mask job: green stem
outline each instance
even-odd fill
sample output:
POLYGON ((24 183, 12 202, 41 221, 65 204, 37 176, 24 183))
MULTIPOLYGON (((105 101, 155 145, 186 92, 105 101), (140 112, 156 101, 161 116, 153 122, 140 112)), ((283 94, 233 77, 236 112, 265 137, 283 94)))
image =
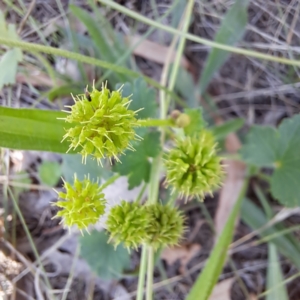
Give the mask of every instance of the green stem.
POLYGON ((167 94, 171 94, 171 96, 175 98, 181 100, 175 93, 171 92, 165 87, 161 85, 156 81, 149 77, 141 74, 140 72, 136 72, 124 67, 120 66, 88 56, 73 52, 61 49, 43 45, 32 43, 25 42, 17 40, 5 39, 0 37, 0 45, 5 45, 9 47, 15 47, 33 53, 40 52, 57 56, 65 57, 71 59, 81 62, 100 67, 105 69, 109 69, 114 72, 122 74, 126 74, 131 76, 134 78, 143 77, 144 80, 151 85, 159 89, 164 90, 167 94))
POLYGON ((159 154, 158 156, 153 159, 152 164, 150 175, 149 190, 149 195, 147 203, 147 205, 155 204, 156 203, 158 199, 159 185, 160 165, 162 154, 159 154))
POLYGON ((180 192, 174 191, 169 198, 169 201, 168 199, 167 205, 173 206, 175 205, 175 201, 178 199, 179 193, 180 192))
MULTIPOLYGON (((159 192, 160 170, 161 168, 162 152, 153 161, 150 175, 149 192, 149 196, 147 204, 154 204, 158 201, 159 192)), ((151 300, 153 291, 153 283, 154 261, 154 250, 150 245, 148 248, 148 259, 147 282, 147 287, 146 300, 151 300)), ((175 46, 177 41, 177 37, 175 36, 172 42, 170 49, 169 54, 166 61, 161 80, 161 85, 166 87, 167 81, 167 75, 171 60, 171 53, 175 46)), ((160 92, 161 96, 160 109, 160 113, 161 121, 166 121, 169 103, 165 96, 165 93, 162 89, 160 92)), ((190 0, 187 6, 185 11, 182 16, 180 24, 181 23, 185 22, 185 26, 189 22, 194 1, 190 0)), ((179 68, 175 66, 172 71, 172 82, 171 84, 173 89, 175 81, 177 75, 178 69, 179 68)), ((165 128, 163 127, 159 130, 161 130, 161 144, 163 147, 165 140, 165 128)), ((182 52, 177 53, 176 59, 179 61, 179 56, 181 59, 182 52)), ((180 51, 183 51, 183 47, 181 47, 180 51)))
POLYGON ((117 174, 111 177, 101 185, 101 188, 104 189, 114 182, 120 177, 122 176, 119 174, 117 174))
MULTIPOLYGON (((127 58, 131 56, 134 50, 135 49, 150 36, 151 33, 156 30, 155 28, 151 27, 150 27, 148 31, 135 43, 130 47, 128 47, 121 57, 119 57, 117 61, 115 63, 116 65, 120 65, 124 63, 127 58)), ((159 18, 157 18, 157 21, 160 22, 165 18, 167 18, 172 12, 180 0, 175 0, 172 4, 164 14, 159 18)), ((112 70, 107 70, 99 79, 96 84, 97 87, 100 83, 105 81, 112 72, 113 74, 112 70)))
POLYGON ((153 290, 153 281, 154 263, 154 251, 153 247, 149 246, 148 247, 148 260, 147 279, 147 285, 146 296, 146 300, 152 300, 153 290))
POLYGON ((270 183, 271 179, 271 176, 267 174, 260 172, 256 175, 256 176, 261 179, 269 183, 270 183))
POLYGON ((280 63, 295 66, 300 66, 300 60, 293 60, 274 56, 254 51, 222 44, 199 37, 195 35, 183 32, 179 30, 150 19, 145 17, 142 15, 132 10, 126 8, 110 0, 97 0, 101 3, 104 4, 133 18, 136 20, 165 31, 184 38, 188 40, 208 46, 223 50, 230 52, 252 57, 258 58, 259 59, 263 59, 280 63))
POLYGON ((138 120, 138 124, 144 127, 155 127, 172 126, 170 127, 175 126, 173 119, 145 119, 141 120, 138 120))
POLYGON ((147 249, 146 245, 143 245, 142 250, 141 261, 139 273, 138 287, 137 291, 137 295, 136 300, 143 300, 144 288, 145 281, 145 277, 147 265, 147 249))
MULTIPOLYGON (((186 40, 186 38, 182 36, 181 36, 176 54, 175 59, 169 81, 169 85, 168 86, 170 90, 173 90, 175 86, 176 80, 178 73, 182 57, 182 55, 184 52, 184 48, 186 40)), ((183 26, 181 32, 186 33, 187 33, 190 23, 190 21, 194 4, 194 0, 190 0, 187 4, 185 13, 184 13, 183 26)), ((166 106, 169 107, 171 97, 169 95, 166 99, 166 106)))
POLYGON ((144 184, 137 197, 134 202, 136 203, 140 203, 141 201, 145 191, 147 187, 147 183, 144 183, 144 184))

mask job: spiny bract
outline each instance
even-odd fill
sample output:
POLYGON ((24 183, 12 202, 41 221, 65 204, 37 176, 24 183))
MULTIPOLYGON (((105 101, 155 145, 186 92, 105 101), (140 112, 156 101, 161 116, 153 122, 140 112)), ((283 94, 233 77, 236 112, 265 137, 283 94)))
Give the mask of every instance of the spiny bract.
POLYGON ((126 148, 134 150, 130 141, 138 138, 133 128, 139 126, 135 117, 136 111, 129 110, 128 107, 131 101, 127 98, 122 96, 121 91, 111 91, 103 85, 101 91, 97 90, 94 86, 92 92, 88 94, 88 98, 85 94, 73 98, 75 103, 73 106, 68 106, 72 111, 65 111, 70 113, 64 120, 75 125, 66 131, 63 140, 67 139, 71 143, 68 151, 72 149, 80 149, 83 159, 86 160, 87 155, 93 155, 101 165, 101 159, 105 157, 118 159, 117 155, 123 152, 126 148))
POLYGON ((134 202, 129 203, 123 199, 120 204, 115 206, 111 209, 108 217, 106 223, 106 227, 110 234, 110 239, 117 245, 122 242, 126 248, 136 248, 143 243, 146 238, 147 234, 147 228, 148 216, 145 208, 146 207, 134 202))
POLYGON ((64 187, 67 192, 59 192, 58 195, 64 201, 58 201, 52 204, 59 207, 63 209, 59 211, 55 217, 62 217, 64 225, 68 227, 75 225, 81 230, 87 228, 91 224, 95 224, 104 213, 105 211, 106 200, 104 198, 104 194, 102 193, 102 189, 97 182, 92 182, 87 178, 82 181, 80 181, 75 177, 73 186, 67 182, 64 183, 64 187))
POLYGON ((216 143, 213 136, 210 132, 203 130, 200 134, 192 137, 188 136, 177 140, 175 146, 166 156, 165 164, 166 168, 166 183, 171 186, 184 197, 189 198, 196 196, 203 200, 206 193, 212 194, 213 190, 220 186, 223 175, 223 170, 220 163, 221 159, 216 152, 216 143))
POLYGON ((158 203, 146 206, 148 214, 147 238, 146 243, 150 245, 155 249, 157 249, 163 246, 172 246, 177 245, 183 233, 184 229, 184 218, 180 211, 176 208, 168 205, 163 205, 158 203))

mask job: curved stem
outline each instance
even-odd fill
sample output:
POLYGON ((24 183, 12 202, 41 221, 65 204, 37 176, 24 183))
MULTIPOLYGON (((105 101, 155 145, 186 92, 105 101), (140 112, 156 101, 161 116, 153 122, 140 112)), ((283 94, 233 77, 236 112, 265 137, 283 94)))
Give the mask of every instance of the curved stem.
POLYGON ((103 61, 92 57, 69 51, 48 46, 46 46, 34 43, 30 43, 17 40, 5 39, 0 37, 0 45, 5 45, 9 47, 15 47, 32 53, 39 52, 50 54, 58 56, 64 57, 103 68, 108 69, 117 73, 130 75, 134 78, 142 77, 146 82, 155 87, 163 90, 167 93, 173 95, 171 96, 177 99, 181 99, 172 92, 169 91, 166 87, 162 86, 156 81, 149 77, 141 74, 141 73, 133 71, 127 68, 103 61))
POLYGON ((104 189, 114 182, 120 177, 122 176, 119 174, 117 174, 111 177, 101 185, 101 188, 104 189))
POLYGON ((97 0, 101 3, 104 4, 133 18, 148 25, 152 26, 165 31, 184 38, 188 40, 208 46, 223 50, 234 53, 241 54, 247 56, 263 59, 280 63, 295 66, 300 66, 300 60, 293 60, 274 56, 254 51, 222 44, 202 38, 192 34, 186 33, 177 29, 163 24, 145 17, 134 11, 126 8, 110 0, 97 0))
POLYGON ((143 300, 144 288, 145 281, 145 277, 147 265, 147 249, 146 245, 143 245, 142 250, 141 261, 139 273, 138 287, 137 291, 137 295, 136 300, 143 300))
POLYGON ((144 127, 158 127, 169 126, 173 126, 175 125, 173 119, 144 119, 142 120, 138 120, 138 124, 144 127))
POLYGON ((154 263, 154 251, 153 247, 149 246, 148 249, 148 259, 147 278, 147 285, 146 296, 146 300, 152 300, 153 288, 153 281, 154 263))

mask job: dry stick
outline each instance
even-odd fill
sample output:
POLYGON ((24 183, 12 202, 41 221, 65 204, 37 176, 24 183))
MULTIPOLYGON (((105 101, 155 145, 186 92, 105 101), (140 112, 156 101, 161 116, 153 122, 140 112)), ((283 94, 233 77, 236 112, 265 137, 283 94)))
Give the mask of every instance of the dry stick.
POLYGON ((35 184, 28 184, 20 182, 10 181, 5 182, 1 180, 0 181, 0 186, 2 183, 2 185, 6 184, 10 186, 20 187, 35 190, 50 191, 54 190, 50 187, 48 187, 35 184))
POLYGON ((27 12, 25 16, 23 18, 19 26, 18 30, 17 32, 19 36, 25 24, 33 9, 36 3, 36 0, 32 0, 32 2, 31 2, 27 12))

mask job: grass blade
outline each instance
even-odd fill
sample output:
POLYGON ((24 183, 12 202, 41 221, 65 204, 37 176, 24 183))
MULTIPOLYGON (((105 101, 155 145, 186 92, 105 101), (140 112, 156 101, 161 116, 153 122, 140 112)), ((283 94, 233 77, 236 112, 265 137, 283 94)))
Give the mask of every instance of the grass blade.
MULTIPOLYGON (((228 12, 223 20, 220 28, 215 37, 215 42, 222 44, 229 45, 233 45, 243 37, 247 23, 247 14, 248 0, 236 0, 228 12)), ((213 48, 210 53, 206 62, 206 64, 199 81, 200 93, 203 94, 207 87, 213 76, 225 62, 229 56, 230 53, 220 49, 213 48)))
POLYGON ((278 257, 276 246, 272 243, 269 243, 268 248, 268 258, 269 256, 268 262, 267 279, 267 283, 266 290, 270 290, 266 297, 266 300, 289 300, 288 296, 287 291, 285 286, 281 284, 283 280, 283 277, 281 267, 279 262, 278 257))
POLYGON ((238 199, 235 204, 230 215, 226 224, 214 248, 211 253, 209 258, 203 270, 194 285, 187 298, 187 300, 206 300, 210 295, 214 287, 218 280, 220 274, 222 270, 226 259, 228 247, 232 239, 234 230, 235 221, 239 212, 242 201, 243 201, 248 184, 248 180, 245 180, 238 199))
POLYGON ((216 140, 220 140, 225 138, 230 133, 238 131, 244 124, 245 123, 244 119, 239 118, 235 118, 235 119, 230 120, 220 125, 214 126, 209 129, 213 132, 213 134, 216 140))
MULTIPOLYGON (((85 25, 92 40, 96 46, 100 56, 104 60, 112 63, 116 61, 119 55, 115 55, 115 51, 116 47, 110 44, 109 39, 106 35, 105 32, 106 27, 100 27, 97 23, 93 18, 91 18, 90 14, 84 10, 74 5, 70 5, 70 9, 73 14, 85 25)), ((116 73, 113 73, 110 77, 109 81, 112 81, 112 85, 117 84, 115 83, 122 82, 130 80, 124 75, 116 73)), ((117 43, 115 37, 112 37, 113 41, 112 42, 113 44, 117 43)))
POLYGON ((61 153, 65 153, 69 147, 68 142, 61 142, 62 138, 65 133, 64 127, 65 129, 70 125, 62 120, 58 120, 56 119, 66 117, 65 113, 57 111, 40 110, 32 109, 16 109, 4 107, 0 107, 0 147, 10 148, 14 149, 31 150, 48 151, 61 153))

